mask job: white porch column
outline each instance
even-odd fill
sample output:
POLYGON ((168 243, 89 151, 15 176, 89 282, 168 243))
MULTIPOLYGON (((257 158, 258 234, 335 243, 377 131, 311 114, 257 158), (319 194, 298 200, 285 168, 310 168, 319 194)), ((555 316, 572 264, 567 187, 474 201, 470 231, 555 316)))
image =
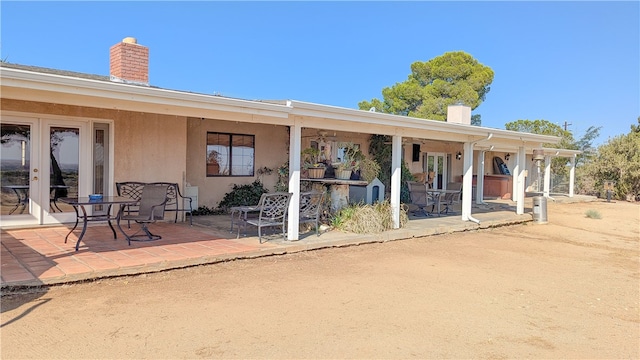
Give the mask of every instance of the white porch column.
POLYGON ((517 188, 513 190, 516 197, 516 214, 520 215, 524 214, 524 206, 525 190, 524 186, 525 180, 526 159, 525 148, 520 146, 518 149, 517 170, 518 169, 516 173, 513 174, 517 176, 517 182, 514 178, 514 185, 517 188))
POLYGON ((462 204, 461 217, 462 221, 467 221, 471 220, 472 194, 473 158, 473 147, 472 143, 466 142, 463 145, 463 161, 462 204))
POLYGON ((401 173, 402 151, 402 137, 395 134, 392 138, 392 148, 391 181, 391 198, 390 200, 393 213, 393 228, 396 229, 400 227, 400 211, 401 189, 401 173))
POLYGON ((288 223, 287 240, 292 241, 299 240, 299 208, 300 186, 300 173, 301 151, 301 131, 302 127, 297 121, 290 129, 289 167, 289 185, 288 183, 289 192, 293 193, 288 210, 288 223))
POLYGON ((543 196, 548 198, 550 195, 550 176, 551 176, 550 172, 551 166, 551 156, 546 155, 548 156, 545 156, 545 162, 544 179, 543 196))
POLYGON ((570 161, 571 165, 569 175, 570 173, 569 184, 569 197, 574 197, 574 189, 575 173, 576 159, 576 155, 573 155, 570 159, 570 161))
POLYGON ((484 203, 483 198, 484 179, 485 165, 485 155, 486 151, 481 149, 478 153, 477 161, 476 184, 476 204, 480 205, 484 203))
POLYGON ((517 151, 516 153, 516 159, 512 174, 512 195, 511 200, 515 202, 517 202, 518 198, 517 196, 518 182, 518 175, 520 171, 520 169, 525 169, 525 163, 520 161, 519 153, 517 151))

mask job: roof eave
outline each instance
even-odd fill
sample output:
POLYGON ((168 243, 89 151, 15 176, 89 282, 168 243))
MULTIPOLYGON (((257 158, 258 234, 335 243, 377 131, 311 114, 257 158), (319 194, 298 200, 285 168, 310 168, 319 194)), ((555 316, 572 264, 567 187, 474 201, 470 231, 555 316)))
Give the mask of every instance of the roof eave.
POLYGON ((400 126, 411 129, 424 129, 426 124, 428 130, 461 133, 469 137, 469 141, 473 141, 481 139, 492 133, 496 139, 500 139, 526 143, 558 143, 561 139, 556 136, 542 135, 470 125, 451 123, 441 121, 375 112, 331 106, 298 101, 291 101, 292 108, 291 115, 310 116, 340 120, 347 120, 362 123, 371 124, 372 120, 376 125, 392 126, 400 126))
MULTIPOLYGON (((77 100, 66 100, 69 105, 87 106, 79 100, 87 98, 115 100, 133 104, 138 103, 147 103, 164 107, 173 106, 177 108, 199 108, 212 110, 236 112, 280 118, 287 118, 291 108, 285 105, 222 97, 213 95, 200 94, 142 86, 58 75, 41 73, 2 67, 0 71, 1 85, 3 89, 26 89, 77 96, 77 98, 71 97, 64 98, 77 100)), ((22 95, 19 100, 34 100, 22 95)), ((5 90, 2 97, 6 97, 5 90)))

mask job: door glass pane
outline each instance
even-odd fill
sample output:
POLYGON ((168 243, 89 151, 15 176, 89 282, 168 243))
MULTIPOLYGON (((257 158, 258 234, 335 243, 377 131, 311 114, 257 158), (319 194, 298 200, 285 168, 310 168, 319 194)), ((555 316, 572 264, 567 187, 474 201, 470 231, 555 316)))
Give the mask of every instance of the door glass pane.
POLYGON ((94 161, 93 165, 94 169, 94 184, 93 193, 98 194, 105 194, 105 159, 105 130, 99 129, 95 129, 94 150, 94 161))
POLYGON ((0 170, 2 190, 0 200, 0 215, 15 215, 29 213, 29 192, 30 170, 30 145, 31 129, 30 125, 12 124, 0 124, 0 142, 1 146, 0 157, 0 170))
MULTIPOLYGON (((94 131, 93 148, 93 180, 94 178, 92 193, 105 195, 109 194, 108 185, 109 171, 108 173, 109 153, 108 145, 109 143, 109 124, 96 123, 94 131)), ((106 214, 107 207, 105 206, 97 205, 93 207, 93 215, 102 215, 106 214)))
POLYGON ((426 173, 427 171, 427 181, 429 188, 433 188, 435 173, 435 166, 434 164, 435 160, 434 156, 428 155, 427 158, 426 173))
POLYGON ((50 186, 51 204, 50 211, 54 212, 59 211, 73 211, 72 206, 56 201, 61 197, 78 197, 79 151, 79 128, 54 127, 50 127, 50 141, 51 147, 50 158, 51 162, 50 171, 50 186))
POLYGON ((436 178, 437 184, 437 189, 441 189, 443 188, 443 184, 444 164, 444 156, 437 156, 437 180, 436 178))

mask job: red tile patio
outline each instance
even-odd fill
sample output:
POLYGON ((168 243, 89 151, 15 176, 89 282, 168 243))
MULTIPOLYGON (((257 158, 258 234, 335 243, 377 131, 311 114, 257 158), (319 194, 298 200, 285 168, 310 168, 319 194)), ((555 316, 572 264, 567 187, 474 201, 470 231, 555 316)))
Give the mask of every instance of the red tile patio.
POLYGON ((263 249, 274 248, 273 244, 251 241, 247 238, 235 239, 234 234, 227 233, 219 234, 206 228, 180 223, 155 223, 152 230, 164 237, 160 240, 149 242, 133 242, 130 247, 120 233, 116 240, 107 225, 89 226, 80 245, 79 251, 75 252, 75 244, 80 231, 76 230, 70 235, 67 244, 63 241, 70 228, 65 226, 19 229, 3 229, 1 233, 1 285, 17 285, 30 286, 52 284, 118 275, 149 272, 241 257, 243 253, 258 253, 263 249))
MULTIPOLYGON (((269 235, 265 243, 260 244, 255 231, 239 238, 229 231, 229 216, 213 216, 195 217, 193 227, 186 223, 160 222, 150 225, 153 232, 162 235, 162 240, 147 242, 133 242, 130 247, 120 232, 117 239, 113 239, 113 234, 106 224, 90 225, 76 253, 75 246, 80 230, 76 229, 65 244, 64 239, 71 226, 63 226, 12 229, 2 229, 0 235, 1 249, 0 258, 1 262, 0 279, 3 290, 14 287, 52 285, 115 276, 139 274, 260 256, 282 254, 328 247, 345 246, 405 239, 531 221, 530 208, 525 210, 525 215, 516 215, 512 204, 496 203, 486 212, 474 209, 474 216, 481 221, 481 225, 470 222, 462 222, 459 215, 428 218, 413 218, 404 228, 377 234, 351 234, 338 231, 328 231, 317 237, 313 231, 301 235, 299 242, 284 241, 280 234, 269 235)), ((136 231, 135 223, 128 232, 136 231)))

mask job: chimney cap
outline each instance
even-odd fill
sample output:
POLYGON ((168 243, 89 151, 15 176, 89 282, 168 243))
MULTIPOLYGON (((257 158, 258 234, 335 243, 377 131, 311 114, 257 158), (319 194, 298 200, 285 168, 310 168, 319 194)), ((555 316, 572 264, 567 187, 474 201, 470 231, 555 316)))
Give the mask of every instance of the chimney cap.
POLYGON ((122 42, 127 43, 133 44, 137 44, 137 39, 133 37, 127 37, 123 39, 122 42))

